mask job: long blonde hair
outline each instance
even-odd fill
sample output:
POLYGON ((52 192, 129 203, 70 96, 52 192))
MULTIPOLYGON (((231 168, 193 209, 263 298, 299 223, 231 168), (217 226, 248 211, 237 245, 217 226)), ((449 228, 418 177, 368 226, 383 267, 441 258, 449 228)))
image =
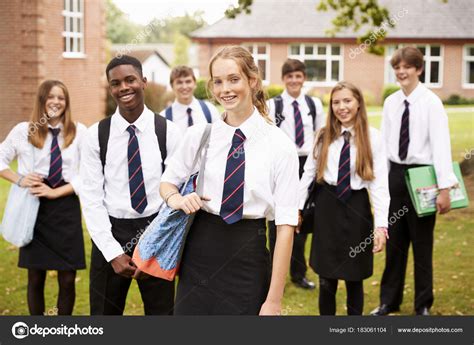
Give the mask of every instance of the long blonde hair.
POLYGON ((321 129, 317 139, 314 151, 314 156, 318 159, 317 170, 317 181, 321 183, 324 177, 324 172, 327 165, 329 146, 334 141, 340 136, 341 130, 341 123, 336 117, 332 109, 332 99, 335 92, 344 89, 350 90, 359 103, 359 108, 355 118, 354 126, 353 126, 355 134, 354 139, 357 149, 356 162, 356 172, 364 181, 371 181, 374 179, 373 160, 372 150, 370 141, 369 128, 365 103, 361 91, 354 85, 348 82, 340 82, 331 90, 328 115, 325 128, 321 129))
POLYGON ((258 68, 252 56, 248 50, 239 46, 225 46, 217 51, 211 59, 209 63, 209 72, 210 78, 207 85, 209 90, 212 90, 212 80, 213 76, 212 71, 212 64, 218 59, 231 59, 235 61, 244 75, 248 80, 253 79, 257 80, 255 88, 252 88, 252 102, 259 112, 267 121, 271 122, 268 116, 268 108, 266 102, 266 98, 258 68))
POLYGON ((68 91, 65 85, 61 81, 55 80, 46 80, 39 86, 32 114, 29 123, 28 132, 29 142, 36 147, 40 149, 43 148, 48 131, 48 114, 45 114, 45 106, 50 92, 53 87, 56 86, 62 89, 65 97, 66 106, 64 112, 60 115, 63 126, 62 134, 64 139, 64 148, 67 148, 74 140, 76 133, 76 126, 72 120, 70 106, 70 99, 68 91))

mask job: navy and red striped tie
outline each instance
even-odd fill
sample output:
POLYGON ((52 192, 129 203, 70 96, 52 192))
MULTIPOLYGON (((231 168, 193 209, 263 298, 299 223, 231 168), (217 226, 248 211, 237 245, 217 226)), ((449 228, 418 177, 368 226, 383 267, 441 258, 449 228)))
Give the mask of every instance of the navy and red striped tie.
POLYGON ((304 130, 303 126, 301 113, 298 106, 298 102, 296 100, 292 103, 294 110, 295 130, 295 142, 298 147, 302 147, 304 143, 304 130))
POLYGON ((60 128, 49 128, 53 136, 51 147, 50 156, 50 164, 48 177, 47 179, 51 187, 54 188, 59 185, 62 180, 62 157, 60 148, 58 142, 58 135, 60 131, 60 128))
POLYGON ((147 205, 147 201, 141 162, 139 145, 136 133, 136 128, 134 125, 130 125, 127 129, 130 135, 128 145, 128 162, 129 182, 129 186, 132 208, 139 213, 143 213, 147 205))
POLYGON ((348 131, 343 132, 344 139, 344 143, 340 154, 338 176, 337 185, 336 189, 337 197, 341 200, 345 202, 349 199, 351 195, 350 174, 350 137, 351 133, 348 131))
POLYGON ((403 115, 402 115, 400 131, 399 142, 399 157, 401 160, 405 160, 407 156, 408 148, 410 140, 409 133, 409 102, 406 100, 404 101, 405 105, 405 109, 403 115))
POLYGON ((245 180, 245 158, 244 141, 247 139, 240 129, 236 129, 232 140, 232 144, 228 154, 227 159, 223 193, 220 212, 220 215, 227 224, 232 224, 242 219, 243 215, 244 186, 245 180))

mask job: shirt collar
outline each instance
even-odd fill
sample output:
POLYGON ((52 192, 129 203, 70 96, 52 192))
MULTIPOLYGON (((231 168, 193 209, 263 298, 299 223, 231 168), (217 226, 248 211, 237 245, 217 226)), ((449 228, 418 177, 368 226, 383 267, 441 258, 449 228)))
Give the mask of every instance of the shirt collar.
POLYGON ((347 127, 345 127, 341 126, 340 136, 341 135, 342 137, 342 135, 345 131, 349 131, 351 134, 351 138, 353 137, 355 133, 354 128, 353 126, 347 127))
POLYGON ((194 112, 198 109, 197 106, 197 99, 194 97, 193 96, 192 102, 188 105, 187 105, 180 103, 176 100, 174 101, 174 105, 176 110, 181 113, 185 113, 188 108, 191 108, 193 111, 194 112))
POLYGON ((233 127, 225 123, 225 115, 219 123, 223 126, 230 132, 234 134, 237 128, 241 130, 245 136, 247 141, 253 137, 255 132, 259 129, 261 125, 265 120, 255 107, 253 112, 248 119, 243 122, 239 127, 233 127))
POLYGON ((401 90, 400 97, 400 103, 402 103, 406 100, 408 101, 410 105, 414 104, 427 89, 425 85, 420 81, 416 87, 408 96, 408 98, 401 90))
POLYGON ((133 124, 139 131, 143 133, 145 130, 147 126, 149 121, 150 115, 154 116, 153 112, 145 106, 143 111, 142 113, 134 123, 130 124, 120 113, 118 107, 113 115, 114 116, 116 121, 116 125, 120 133, 122 133, 126 131, 129 126, 133 124))
POLYGON ((292 97, 287 91, 285 88, 281 96, 284 102, 284 103, 288 102, 288 104, 292 104, 295 100, 297 101, 299 106, 301 106, 305 101, 304 93, 300 91, 300 95, 296 98, 292 97))
POLYGON ((48 129, 51 128, 58 128, 62 131, 64 127, 64 125, 62 121, 61 121, 55 126, 51 126, 48 122, 48 129))

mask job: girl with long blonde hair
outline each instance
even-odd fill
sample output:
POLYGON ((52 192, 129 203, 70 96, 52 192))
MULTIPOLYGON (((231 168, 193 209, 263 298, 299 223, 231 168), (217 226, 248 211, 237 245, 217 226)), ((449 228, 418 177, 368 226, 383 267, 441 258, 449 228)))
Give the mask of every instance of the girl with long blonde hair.
POLYGON ((363 280, 371 276, 373 269, 373 253, 383 251, 387 233, 389 201, 387 163, 382 140, 378 130, 369 127, 364 99, 360 90, 349 82, 340 82, 332 89, 326 126, 320 130, 315 141, 313 157, 307 159, 300 185, 300 205, 304 204, 308 194, 308 188, 312 181, 317 184, 314 189, 315 216, 310 261, 310 265, 319 276, 320 287, 319 310, 321 315, 334 315, 336 311, 336 296, 338 280, 344 280, 347 288, 347 314, 352 315, 361 315, 363 311, 363 280), (371 208, 373 207, 375 215, 375 225, 371 208))
POLYGON ((278 315, 281 311, 281 302, 290 259, 294 230, 297 223, 298 210, 296 190, 298 186, 298 159, 295 146, 268 118, 266 102, 258 69, 250 53, 242 47, 231 46, 220 49, 209 62, 209 87, 213 96, 225 109, 222 119, 212 124, 209 145, 202 158, 206 160, 206 171, 199 179, 204 179, 203 195, 191 194, 184 196, 180 195, 177 188, 192 171, 191 165, 206 125, 196 125, 188 129, 177 153, 171 159, 163 176, 159 192, 170 207, 181 210, 188 214, 197 212, 185 244, 175 305, 175 314, 210 315, 278 315), (276 221, 278 234, 272 266, 266 246, 266 218, 276 221))

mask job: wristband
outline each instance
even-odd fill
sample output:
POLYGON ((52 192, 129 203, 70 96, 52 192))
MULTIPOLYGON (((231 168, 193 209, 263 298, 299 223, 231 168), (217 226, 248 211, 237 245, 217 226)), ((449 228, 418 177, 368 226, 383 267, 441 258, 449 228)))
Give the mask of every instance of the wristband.
POLYGON ((21 183, 24 178, 23 174, 22 176, 21 174, 18 180, 17 179, 16 186, 17 184, 20 188, 21 187, 21 183))

